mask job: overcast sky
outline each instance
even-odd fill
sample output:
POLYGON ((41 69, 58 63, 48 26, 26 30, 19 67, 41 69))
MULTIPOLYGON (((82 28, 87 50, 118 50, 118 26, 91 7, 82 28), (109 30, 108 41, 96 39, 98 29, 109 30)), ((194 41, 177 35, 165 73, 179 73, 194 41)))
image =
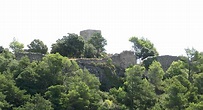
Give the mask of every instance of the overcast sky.
POLYGON ((180 55, 184 54, 184 49, 193 47, 199 51, 203 51, 203 44, 202 40, 203 34, 203 0, 0 0, 0 45, 7 47, 14 37, 20 42, 25 44, 25 48, 33 39, 40 39, 51 48, 51 44, 57 42, 55 41, 68 33, 74 33, 79 34, 80 30, 91 29, 101 30, 103 37, 107 39, 107 44, 106 49, 108 53, 118 53, 124 50, 131 50, 132 44, 128 41, 130 37, 134 36, 147 38, 153 43, 161 55, 180 55))

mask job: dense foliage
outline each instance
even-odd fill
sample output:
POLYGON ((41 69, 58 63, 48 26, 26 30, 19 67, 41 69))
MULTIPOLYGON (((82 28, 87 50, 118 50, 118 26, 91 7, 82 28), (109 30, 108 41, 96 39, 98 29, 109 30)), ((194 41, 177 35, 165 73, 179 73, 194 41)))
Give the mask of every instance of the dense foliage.
POLYGON ((28 50, 29 52, 33 52, 38 53, 46 54, 48 50, 48 48, 42 41, 38 39, 34 39, 28 46, 29 49, 28 50))
POLYGON ((13 52, 17 53, 15 52, 22 52, 24 47, 24 44, 21 43, 14 38, 13 37, 13 41, 9 44, 9 46, 13 51, 13 52))
POLYGON ((63 36, 63 38, 56 41, 56 43, 52 44, 52 48, 51 53, 59 53, 63 56, 65 56, 71 58, 79 58, 83 57, 88 58, 92 58, 97 57, 97 58, 102 56, 103 52, 105 52, 105 50, 104 46, 108 44, 107 43, 106 39, 104 39, 100 33, 96 33, 92 36, 91 37, 89 41, 85 41, 83 37, 79 36, 76 34, 70 34, 69 32, 68 36, 63 36))
POLYGON ((79 36, 76 34, 70 34, 69 32, 68 36, 63 36, 63 38, 62 39, 58 39, 55 44, 52 44, 52 48, 51 53, 57 53, 57 52, 61 54, 63 56, 72 57, 70 58, 74 57, 78 58, 81 57, 82 53, 83 55, 84 47, 84 39, 80 36, 79 36))
POLYGON ((148 39, 135 37, 132 37, 128 40, 133 43, 133 48, 136 54, 136 57, 139 59, 143 60, 150 56, 157 56, 158 54, 158 53, 155 47, 154 48, 154 44, 149 41, 148 39))
POLYGON ((96 51, 96 56, 97 58, 102 55, 100 54, 105 51, 105 50, 104 46, 108 44, 107 43, 106 39, 103 38, 101 34, 102 33, 97 33, 93 35, 89 41, 89 43, 93 45, 95 47, 96 51))
MULTIPOLYGON (((160 63, 156 61, 150 61, 150 62, 146 69, 144 64, 139 64, 126 68, 124 76, 118 76, 116 68, 110 61, 100 64, 95 64, 97 70, 103 70, 106 77, 102 82, 101 78, 96 77, 95 73, 91 73, 86 69, 79 66, 75 60, 71 60, 67 57, 60 55, 59 53, 47 54, 39 61, 32 61, 32 63, 28 57, 23 57, 19 60, 15 60, 15 55, 7 49, 1 47, 0 58, 0 110, 68 110, 143 110, 203 110, 203 96, 203 53, 199 52, 194 49, 186 49, 187 56, 182 56, 181 60, 173 62, 167 71, 163 71, 160 63)), ((63 42, 68 42, 74 40, 82 46, 84 42, 79 40, 79 36, 69 35, 70 37, 59 40, 55 46, 60 45, 62 46, 63 42)), ((12 46, 17 46, 18 48, 14 47, 14 52, 22 50, 19 46, 16 40, 12 46)), ((66 55, 78 55, 78 57, 82 54, 79 50, 72 53, 66 53, 66 55)), ((94 48, 90 44, 84 48, 94 48)), ((52 48, 56 49, 57 47, 52 48)))

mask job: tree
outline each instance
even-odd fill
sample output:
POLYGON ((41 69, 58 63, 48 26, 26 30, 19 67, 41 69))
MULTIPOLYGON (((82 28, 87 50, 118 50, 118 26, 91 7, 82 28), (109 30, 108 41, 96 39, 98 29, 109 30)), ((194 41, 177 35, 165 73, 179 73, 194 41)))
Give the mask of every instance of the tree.
POLYGON ((188 77, 191 82, 192 78, 191 80, 192 77, 191 70, 191 65, 192 67, 191 63, 193 59, 193 58, 197 52, 194 48, 190 49, 188 48, 186 49, 185 49, 188 59, 188 71, 189 69, 188 77))
POLYGON ((84 50, 84 57, 87 58, 94 58, 96 55, 97 50, 96 49, 93 45, 89 43, 85 43, 84 50))
POLYGON ((120 108, 124 108, 128 109, 126 108, 127 102, 127 93, 124 89, 124 88, 119 87, 118 89, 114 88, 111 88, 109 92, 109 94, 113 96, 114 99, 115 97, 115 103, 119 103, 116 105, 119 106, 120 108))
POLYGON ((14 53, 18 52, 22 52, 24 47, 24 44, 23 44, 19 42, 14 38, 12 42, 11 42, 9 46, 13 51, 14 53))
POLYGON ((158 53, 155 47, 154 48, 154 44, 152 43, 147 39, 143 38, 139 39, 138 37, 132 37, 128 40, 133 43, 133 47, 137 58, 143 60, 150 56, 158 56, 158 53))
POLYGON ((3 74, 4 71, 16 69, 17 68, 11 68, 15 65, 12 64, 16 61, 12 59, 14 59, 14 55, 10 52, 9 53, 8 49, 6 49, 1 53, 0 54, 0 72, 2 72, 3 74))
POLYGON ((203 102, 202 101, 198 103, 190 103, 189 107, 185 109, 188 110, 202 110, 203 108, 203 102))
POLYGON ((76 34, 70 34, 69 32, 68 36, 63 36, 63 38, 58 40, 57 40, 55 44, 52 44, 52 48, 51 53, 57 53, 57 52, 61 54, 62 56, 73 57, 78 58, 82 56, 84 49, 84 39, 80 36, 79 36, 76 34))
POLYGON ((31 65, 30 65, 24 69, 17 77, 16 79, 16 83, 18 86, 19 87, 22 89, 26 90, 27 92, 28 93, 32 95, 36 93, 37 93, 37 89, 38 89, 36 85, 37 82, 40 82, 38 81, 39 77, 39 73, 38 75, 35 71, 36 65, 35 67, 31 65))
POLYGON ((29 45, 26 46, 30 49, 27 50, 30 52, 34 52, 39 53, 46 54, 48 50, 48 48, 42 41, 38 39, 34 39, 29 45))
POLYGON ((63 84, 64 78, 68 75, 73 74, 71 73, 75 71, 80 68, 79 67, 79 66, 75 64, 67 58, 60 55, 61 54, 55 53, 57 54, 50 54, 46 55, 43 59, 37 66, 35 72, 40 76, 36 76, 34 72, 32 73, 32 72, 33 71, 28 71, 27 75, 30 72, 33 74, 30 75, 35 75, 31 77, 37 77, 38 82, 36 82, 36 85, 39 92, 37 93, 44 93, 47 88, 51 86, 56 85, 63 84))
POLYGON ((178 75, 182 75, 187 78, 188 76, 187 72, 188 72, 187 68, 185 66, 184 62, 179 60, 180 61, 176 61, 172 63, 166 72, 165 77, 167 78, 171 78, 178 75))
POLYGON ((126 85, 127 95, 130 102, 129 103, 130 108, 133 109, 139 109, 144 110, 152 108, 155 105, 156 101, 156 97, 153 86, 145 79, 142 77, 145 71, 145 68, 139 65, 136 65, 132 67, 127 69, 125 75, 126 73, 126 82, 124 84, 126 85))
POLYGON ((71 76, 68 76, 63 85, 60 85, 50 86, 45 94, 45 95, 52 103, 55 109, 65 110, 67 109, 71 109, 86 110, 86 109, 90 110, 94 110, 98 108, 98 102, 102 100, 99 94, 99 87, 100 83, 98 79, 93 75, 91 74, 86 70, 78 70, 80 71, 75 71, 75 74, 71 76))
POLYGON ((95 47, 97 52, 96 53, 97 58, 102 55, 100 54, 105 51, 105 50, 104 46, 108 44, 107 43, 106 39, 103 38, 101 34, 102 33, 97 33, 95 34, 90 38, 89 43, 90 43, 95 47))
POLYGON ((13 107, 18 107, 22 105, 29 100, 29 95, 25 95, 25 90, 21 90, 16 86, 14 81, 9 77, 8 76, 9 73, 6 74, 8 75, 0 74, 0 93, 1 93, 6 96, 5 99, 9 104, 10 105, 9 110, 13 107))
POLYGON ((203 73, 198 73, 200 74, 195 74, 194 77, 194 83, 195 87, 199 88, 198 89, 198 94, 203 95, 203 85, 202 87, 203 81, 203 73))
POLYGON ((51 102, 45 99, 40 95, 39 94, 35 94, 31 99, 30 101, 26 102, 23 106, 16 108, 13 109, 15 110, 53 110, 53 108, 51 106, 51 102))
POLYGON ((148 75, 150 82, 156 87, 154 88, 159 90, 162 84, 162 80, 164 75, 164 72, 162 68, 160 63, 156 61, 154 61, 150 66, 148 71, 148 75))
POLYGON ((0 46, 0 52, 1 54, 4 50, 3 46, 0 46))
MULTIPOLYGON (((190 82, 185 76, 181 75, 177 75, 172 78, 167 80, 166 83, 167 81, 167 87, 165 88, 166 90, 167 96, 165 102, 165 106, 166 108, 176 110, 174 109, 180 110, 184 109, 188 107, 190 101, 195 101, 189 96, 191 96, 190 92, 191 88, 191 84, 190 82)), ((196 95, 192 96, 195 97, 195 96, 196 95)))
POLYGON ((102 103, 101 104, 99 108, 97 109, 100 110, 116 110, 116 106, 112 101, 107 99, 108 100, 106 100, 102 103))
POLYGON ((5 100, 6 96, 7 95, 2 94, 2 92, 0 92, 0 110, 3 108, 4 109, 8 109, 10 107, 9 103, 5 100))

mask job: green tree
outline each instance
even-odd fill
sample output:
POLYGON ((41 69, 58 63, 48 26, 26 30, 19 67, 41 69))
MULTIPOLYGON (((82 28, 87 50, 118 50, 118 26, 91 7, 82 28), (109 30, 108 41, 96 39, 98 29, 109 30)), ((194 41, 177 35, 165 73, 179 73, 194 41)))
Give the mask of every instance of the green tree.
POLYGON ((53 108, 51 106, 51 102, 45 99, 40 95, 39 94, 35 94, 31 99, 30 101, 26 102, 23 106, 16 108, 13 109, 15 110, 53 110, 53 108))
POLYGON ((26 46, 30 49, 27 50, 30 52, 34 52, 39 53, 46 54, 48 50, 48 48, 42 41, 38 39, 34 39, 29 45, 26 46))
POLYGON ((194 77, 194 83, 195 87, 199 88, 198 89, 198 93, 199 95, 203 95, 203 85, 202 87, 203 83, 203 73, 198 73, 200 74, 195 74, 194 77))
POLYGON ((50 100, 49 101, 52 103, 54 109, 58 110, 62 110, 62 103, 61 102, 62 94, 65 94, 67 90, 67 88, 63 85, 57 85, 53 86, 50 86, 46 92, 45 95, 46 98, 50 100))
POLYGON ((96 55, 96 49, 93 45, 89 43, 85 43, 84 50, 84 57, 87 58, 94 58, 96 55))
POLYGON ((133 43, 133 47, 137 58, 143 60, 150 56, 158 56, 158 53, 155 47, 154 48, 154 44, 152 43, 147 39, 143 38, 139 39, 138 37, 132 37, 128 40, 133 43))
POLYGON ((66 75, 70 75, 80 67, 76 64, 74 64, 74 61, 70 61, 68 58, 64 57, 57 53, 55 54, 50 54, 46 55, 43 59, 37 66, 35 71, 39 76, 38 81, 40 81, 36 83, 38 90, 42 93, 46 92, 45 90, 49 87, 55 85, 63 84, 64 79, 66 75))
POLYGON ((50 86, 45 94, 45 95, 52 103, 55 109, 65 110, 68 109, 72 110, 75 109, 80 109, 84 110, 86 109, 90 110, 94 110, 98 108, 98 102, 102 100, 99 94, 100 94, 99 89, 99 85, 100 85, 99 81, 95 76, 91 74, 86 70, 77 70, 79 71, 75 71, 75 74, 71 76, 67 76, 66 80, 65 78, 65 83, 62 84, 64 85, 60 85, 50 86))
POLYGON ((69 32, 68 36, 63 36, 63 38, 58 40, 57 40, 55 44, 52 44, 52 48, 51 53, 57 53, 57 52, 61 54, 63 56, 71 57, 75 57, 78 58, 82 56, 84 49, 84 39, 80 36, 79 36, 76 34, 70 34, 69 32))
POLYGON ((0 46, 0 52, 1 54, 4 50, 3 46, 0 46))
POLYGON ((179 60, 180 61, 176 61, 172 63, 166 72, 165 77, 168 78, 172 78, 173 76, 182 75, 184 75, 187 79, 188 77, 188 73, 187 75, 188 71, 188 70, 185 66, 184 62, 179 60))
POLYGON ((189 70, 188 74, 188 78, 191 82, 192 78, 192 71, 191 70, 193 65, 191 64, 194 59, 193 59, 196 54, 198 54, 196 50, 194 48, 190 49, 188 48, 186 49, 185 50, 187 55, 188 61, 188 70, 189 70))
POLYGON ((0 94, 0 110, 4 109, 8 109, 10 107, 9 103, 5 100, 6 96, 4 94, 3 95, 1 91, 0 94))
POLYGON ((202 110, 203 108, 203 102, 202 101, 198 103, 190 103, 189 107, 185 109, 188 110, 202 110))
POLYGON ((102 37, 101 33, 97 33, 95 34, 90 38, 89 43, 93 45, 96 49, 97 52, 96 53, 97 58, 102 55, 100 54, 105 51, 105 50, 104 46, 108 44, 107 43, 106 39, 103 38, 105 37, 102 37))
POLYGON ((6 49, 1 53, 0 54, 0 72, 4 73, 2 72, 10 70, 15 69, 17 68, 11 68, 15 65, 11 65, 15 62, 14 57, 14 55, 6 49))
POLYGON ((29 95, 25 95, 25 92, 27 91, 21 90, 16 86, 14 81, 9 77, 7 76, 9 75, 0 74, 0 91, 4 96, 5 94, 5 100, 9 103, 10 107, 7 109, 10 109, 14 107, 18 107, 22 105, 26 102, 28 101, 30 96, 29 95))
POLYGON ((68 81, 67 82, 63 84, 67 86, 65 87, 68 87, 68 94, 64 95, 64 98, 63 97, 64 104, 69 102, 70 100, 64 100, 65 96, 66 97, 70 97, 69 99, 71 98, 71 100, 72 100, 76 100, 74 101, 78 103, 72 103, 72 101, 71 102, 72 104, 68 106, 65 107, 71 109, 75 108, 76 107, 71 108, 72 106, 77 105, 78 105, 77 109, 87 109, 87 108, 92 110, 97 109, 99 105, 97 104, 102 100, 101 98, 99 89, 100 83, 98 79, 95 75, 91 74, 86 70, 77 70, 79 71, 75 71, 75 75, 73 76, 68 77, 66 81, 68 81), (71 94, 73 95, 68 95, 70 91, 71 91, 71 94), (81 102, 82 99, 85 102, 81 102), (83 108, 78 108, 79 106, 83 108), (70 90, 74 90, 75 91, 72 91, 70 90), (86 91, 87 93, 83 92, 86 91), (80 86, 82 87, 79 87, 80 86), (86 106, 83 106, 84 105, 86 106))
POLYGON ((12 42, 11 42, 9 46, 13 51, 14 53, 18 52, 22 52, 24 47, 24 44, 23 44, 19 42, 14 38, 12 42))
POLYGON ((99 106, 98 110, 115 110, 116 108, 116 106, 113 102, 113 101, 106 99, 102 104, 101 102, 100 108, 99 106))
POLYGON ((181 110, 187 108, 187 107, 189 103, 188 101, 189 97, 188 92, 191 85, 190 84, 189 80, 185 77, 181 75, 177 75, 179 76, 175 76, 167 81, 167 87, 165 88, 166 90, 167 95, 165 103, 165 107, 169 109, 177 110, 181 110))
POLYGON ((149 81, 156 87, 154 88, 160 90, 161 89, 162 81, 164 74, 165 74, 162 68, 160 63, 156 61, 154 61, 150 66, 148 72, 149 81))
POLYGON ((61 101, 62 101, 62 107, 65 109, 75 110, 73 109, 81 110, 87 110, 89 108, 90 102, 89 100, 91 95, 90 92, 90 90, 88 86, 83 82, 75 82, 71 85, 69 85, 69 89, 68 94, 63 94, 61 101))
POLYGON ((119 87, 118 89, 114 88, 111 88, 109 91, 109 95, 113 96, 114 99, 115 97, 115 101, 114 101, 117 105, 115 106, 117 106, 121 109, 127 109, 126 104, 127 106, 127 93, 124 89, 124 88, 119 87))
POLYGON ((128 97, 129 101, 129 105, 131 109, 140 109, 144 110, 152 108, 155 105, 156 101, 156 97, 153 86, 145 79, 142 77, 145 71, 145 68, 139 65, 136 65, 132 67, 127 69, 125 75, 126 73, 126 81, 125 83, 128 97))
POLYGON ((22 89, 26 90, 27 92, 28 93, 32 95, 36 93, 37 93, 38 88, 36 84, 37 84, 38 81, 39 83, 39 79, 40 75, 35 72, 35 69, 37 66, 34 62, 28 66, 21 72, 20 73, 17 77, 16 80, 16 85, 22 89))

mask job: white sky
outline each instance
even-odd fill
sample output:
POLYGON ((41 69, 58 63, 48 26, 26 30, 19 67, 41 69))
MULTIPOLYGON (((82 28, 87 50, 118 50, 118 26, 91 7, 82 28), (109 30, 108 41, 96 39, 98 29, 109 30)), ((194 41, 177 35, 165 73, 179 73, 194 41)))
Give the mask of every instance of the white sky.
POLYGON ((51 44, 57 42, 55 41, 68 33, 74 33, 79 34, 80 30, 93 29, 101 30, 103 37, 107 39, 107 44, 106 49, 108 53, 118 53, 124 50, 131 50, 132 44, 128 41, 130 37, 135 36, 148 38, 155 46, 161 55, 180 55, 184 54, 184 48, 193 47, 199 51, 203 51, 203 43, 201 37, 203 37, 203 0, 0 0, 0 45, 7 47, 14 37, 20 42, 25 44, 25 48, 33 39, 40 39, 51 48, 51 44))

